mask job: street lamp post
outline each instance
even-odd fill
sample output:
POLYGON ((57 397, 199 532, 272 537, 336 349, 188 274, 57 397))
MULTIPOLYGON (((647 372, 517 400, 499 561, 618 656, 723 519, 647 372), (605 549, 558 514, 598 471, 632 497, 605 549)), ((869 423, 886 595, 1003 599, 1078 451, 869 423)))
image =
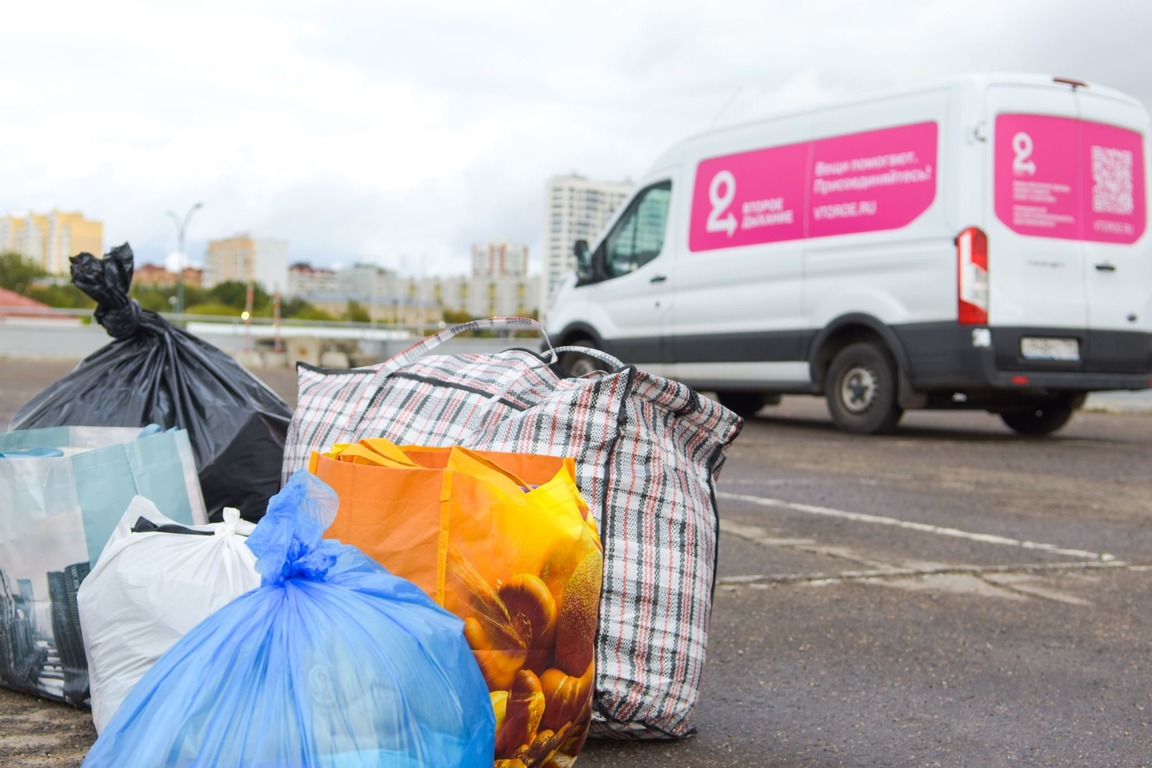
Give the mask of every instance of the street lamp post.
POLYGON ((177 227, 178 238, 177 287, 176 312, 178 317, 183 314, 184 306, 185 233, 187 224, 193 213, 202 207, 202 203, 198 202, 189 209, 182 219, 170 210, 166 212, 173 220, 177 227))

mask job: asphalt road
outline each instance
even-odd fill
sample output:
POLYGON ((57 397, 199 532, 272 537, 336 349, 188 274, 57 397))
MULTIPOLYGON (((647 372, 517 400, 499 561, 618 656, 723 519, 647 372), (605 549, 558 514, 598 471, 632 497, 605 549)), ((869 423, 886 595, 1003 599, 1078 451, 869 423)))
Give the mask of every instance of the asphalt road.
MULTIPOLYGON (((700 706, 701 744, 724 732, 749 760, 760 749, 759 766, 1144 766, 1152 757, 1152 481, 1152 416, 1085 413, 1052 439, 1021 439, 986 414, 909 413, 896 435, 880 438, 853 437, 833 430, 818 400, 789 401, 748 424, 722 474, 721 586, 715 613, 705 697, 700 706)), ((704 753, 693 765, 732 765, 704 753)))
MULTIPOLYGON (((818 399, 790 398, 749 421, 730 453, 717 490, 721 510, 720 569, 703 690, 694 720, 698 734, 676 743, 589 742, 577 764, 586 768, 659 766, 820 768, 836 766, 1152 766, 1152 415, 1082 411, 1063 432, 1045 439, 1021 439, 985 413, 910 413, 892 437, 857 437, 835 431, 818 399)), ((77 766, 93 736, 87 713, 0 689, 0 766, 77 766)), ((69 369, 46 361, 18 365, 0 359, 0 424, 6 424, 15 407, 69 369)), ((294 403, 293 376, 287 371, 259 371, 266 381, 294 403)))

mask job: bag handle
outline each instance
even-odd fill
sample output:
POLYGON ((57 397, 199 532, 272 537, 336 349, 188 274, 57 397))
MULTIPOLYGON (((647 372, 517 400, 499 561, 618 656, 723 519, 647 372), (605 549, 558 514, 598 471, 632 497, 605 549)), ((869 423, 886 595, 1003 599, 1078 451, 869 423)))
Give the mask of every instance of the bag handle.
POLYGON ((563 346, 552 348, 553 354, 557 355, 568 352, 583 354, 606 363, 616 370, 626 367, 622 361, 606 352, 592 347, 575 345, 573 346, 563 346))
POLYGON ((381 380, 394 371, 458 335, 472 331, 505 328, 529 327, 539 332, 548 346, 551 356, 550 365, 556 361, 557 354, 551 343, 543 326, 533 318, 523 317, 493 317, 482 319, 478 319, 448 327, 417 342, 381 364, 371 382, 372 387, 378 386, 381 380))
POLYGON ((197 530, 174 523, 164 524, 157 524, 141 515, 130 530, 134 533, 159 532, 165 533, 206 536, 215 536, 214 531, 209 531, 197 530))
MULTIPOLYGON (((177 523, 168 523, 158 524, 143 515, 139 516, 135 524, 131 527, 130 532, 135 533, 144 533, 157 532, 173 534, 207 536, 231 535, 238 533, 237 527, 241 519, 239 509, 234 507, 223 507, 223 525, 218 525, 212 530, 200 530, 184 526, 177 523)), ((247 536, 249 532, 239 532, 239 535, 247 536)))
POLYGON ((341 428, 341 438, 337 442, 343 443, 356 442, 355 435, 360 424, 366 416, 367 406, 374 392, 378 390, 387 376, 454 337, 463 333, 478 330, 525 327, 536 329, 547 343, 551 356, 547 365, 553 365, 558 358, 543 326, 534 319, 526 317, 490 317, 451 326, 421 340, 380 364, 371 377, 366 377, 356 402, 349 412, 349 419, 341 428))

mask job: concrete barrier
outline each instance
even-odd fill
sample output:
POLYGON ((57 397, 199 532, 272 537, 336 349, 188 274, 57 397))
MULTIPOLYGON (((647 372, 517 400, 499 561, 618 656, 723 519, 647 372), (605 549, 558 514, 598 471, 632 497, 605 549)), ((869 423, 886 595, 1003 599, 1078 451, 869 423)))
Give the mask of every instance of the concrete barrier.
POLYGON ((72 325, 21 323, 0 323, 0 355, 37 359, 63 359, 76 360, 84 358, 111 342, 111 338, 99 324, 85 325, 72 325))
POLYGON ((286 360, 303 362, 312 365, 320 365, 323 344, 323 340, 317 337, 292 337, 285 340, 286 360))
POLYGON ((320 356, 320 366, 327 368, 345 369, 351 367, 350 359, 348 354, 344 352, 336 350, 324 351, 320 356))

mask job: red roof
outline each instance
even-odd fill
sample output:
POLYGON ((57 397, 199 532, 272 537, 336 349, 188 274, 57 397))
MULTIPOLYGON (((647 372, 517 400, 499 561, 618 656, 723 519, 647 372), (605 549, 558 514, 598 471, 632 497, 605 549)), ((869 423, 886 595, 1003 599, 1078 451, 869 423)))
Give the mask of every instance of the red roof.
POLYGON ((68 316, 57 312, 53 307, 10 290, 0 287, 0 317, 23 317, 28 318, 32 317, 52 319, 63 318, 68 316))
POLYGON ((47 309, 51 307, 43 303, 27 297, 13 291, 0 287, 0 307, 9 308, 34 308, 47 309))

